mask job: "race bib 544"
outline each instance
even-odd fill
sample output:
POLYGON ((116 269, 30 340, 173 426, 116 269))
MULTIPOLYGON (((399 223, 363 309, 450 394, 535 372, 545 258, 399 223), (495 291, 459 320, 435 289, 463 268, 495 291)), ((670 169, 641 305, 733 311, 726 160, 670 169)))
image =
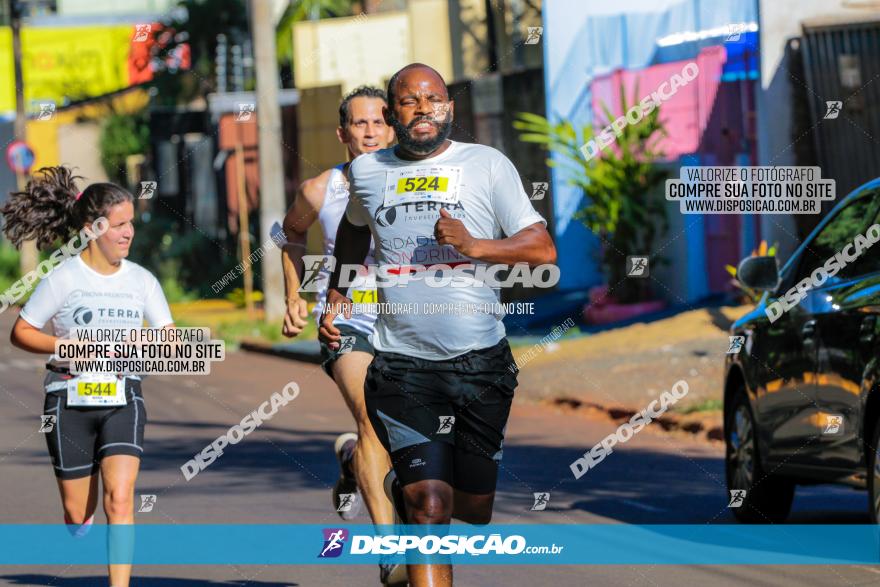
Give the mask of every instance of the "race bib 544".
POLYGON ((67 405, 78 407, 101 407, 120 406, 126 404, 125 389, 125 380, 118 380, 114 374, 83 374, 68 381, 68 388, 67 405))

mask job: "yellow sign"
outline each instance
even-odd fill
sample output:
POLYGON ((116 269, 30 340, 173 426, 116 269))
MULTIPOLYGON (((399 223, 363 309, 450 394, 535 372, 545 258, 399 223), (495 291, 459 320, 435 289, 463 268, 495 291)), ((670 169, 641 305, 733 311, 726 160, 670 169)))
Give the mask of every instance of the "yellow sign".
MULTIPOLYGON (((76 101, 120 90, 129 85, 129 54, 134 29, 132 25, 113 25, 108 26, 60 27, 24 27, 21 33, 22 55, 22 72, 24 80, 25 105, 28 110, 39 112, 38 102, 55 102, 59 106, 68 100, 76 101)), ((0 111, 15 111, 14 71, 11 31, 10 27, 0 27, 0 111)))

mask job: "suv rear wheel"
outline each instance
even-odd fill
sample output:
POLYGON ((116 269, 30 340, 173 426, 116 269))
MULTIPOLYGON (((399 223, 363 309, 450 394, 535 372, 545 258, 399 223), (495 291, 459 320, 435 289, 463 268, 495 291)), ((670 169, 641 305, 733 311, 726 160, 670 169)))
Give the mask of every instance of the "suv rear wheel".
POLYGON ((877 446, 880 441, 880 424, 876 424, 872 437, 872 442, 868 449, 867 459, 868 463, 867 477, 869 493, 869 511, 870 517, 872 523, 880 523, 880 453, 880 447, 877 446))
POLYGON ((726 446, 725 463, 727 484, 732 513, 737 520, 744 523, 777 523, 785 521, 789 514, 794 496, 794 482, 767 474, 763 470, 759 456, 755 421, 744 389, 740 387, 735 392, 725 413, 725 442, 726 446))

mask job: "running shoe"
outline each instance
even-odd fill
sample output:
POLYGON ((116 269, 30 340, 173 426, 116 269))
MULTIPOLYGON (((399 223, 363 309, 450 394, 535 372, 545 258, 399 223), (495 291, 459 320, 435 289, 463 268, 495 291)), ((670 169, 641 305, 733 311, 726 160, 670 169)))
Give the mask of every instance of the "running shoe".
POLYGON ((380 563, 380 581, 383 586, 390 587, 404 587, 408 585, 408 577, 406 565, 393 563, 380 563))
POLYGON ((361 511, 361 497, 352 467, 352 461, 358 437, 356 433, 344 433, 337 438, 334 445, 334 449, 340 469, 340 476, 332 490, 332 502, 334 508, 342 519, 348 521, 355 519, 361 511))
POLYGON ((81 524, 75 524, 70 521, 66 514, 64 515, 65 523, 69 533, 76 538, 84 538, 89 532, 93 524, 94 515, 91 516, 81 524))
MULTIPOLYGON (((383 484, 386 495, 392 503, 394 507, 394 524, 406 524, 406 513, 402 490, 393 469, 386 476, 383 484)), ((399 587, 405 587, 408 583, 407 568, 405 564, 387 563, 380 562, 380 579, 383 585, 399 587)))

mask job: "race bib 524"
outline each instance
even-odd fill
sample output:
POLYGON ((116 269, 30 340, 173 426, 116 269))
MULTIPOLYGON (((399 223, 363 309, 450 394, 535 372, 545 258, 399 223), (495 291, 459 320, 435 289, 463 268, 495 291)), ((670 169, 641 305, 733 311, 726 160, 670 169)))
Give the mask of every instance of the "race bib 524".
POLYGON ((384 207, 407 203, 430 201, 449 203, 458 203, 461 172, 461 167, 453 166, 435 165, 437 166, 421 166, 407 167, 390 170, 386 173, 386 183, 384 197, 384 207))

